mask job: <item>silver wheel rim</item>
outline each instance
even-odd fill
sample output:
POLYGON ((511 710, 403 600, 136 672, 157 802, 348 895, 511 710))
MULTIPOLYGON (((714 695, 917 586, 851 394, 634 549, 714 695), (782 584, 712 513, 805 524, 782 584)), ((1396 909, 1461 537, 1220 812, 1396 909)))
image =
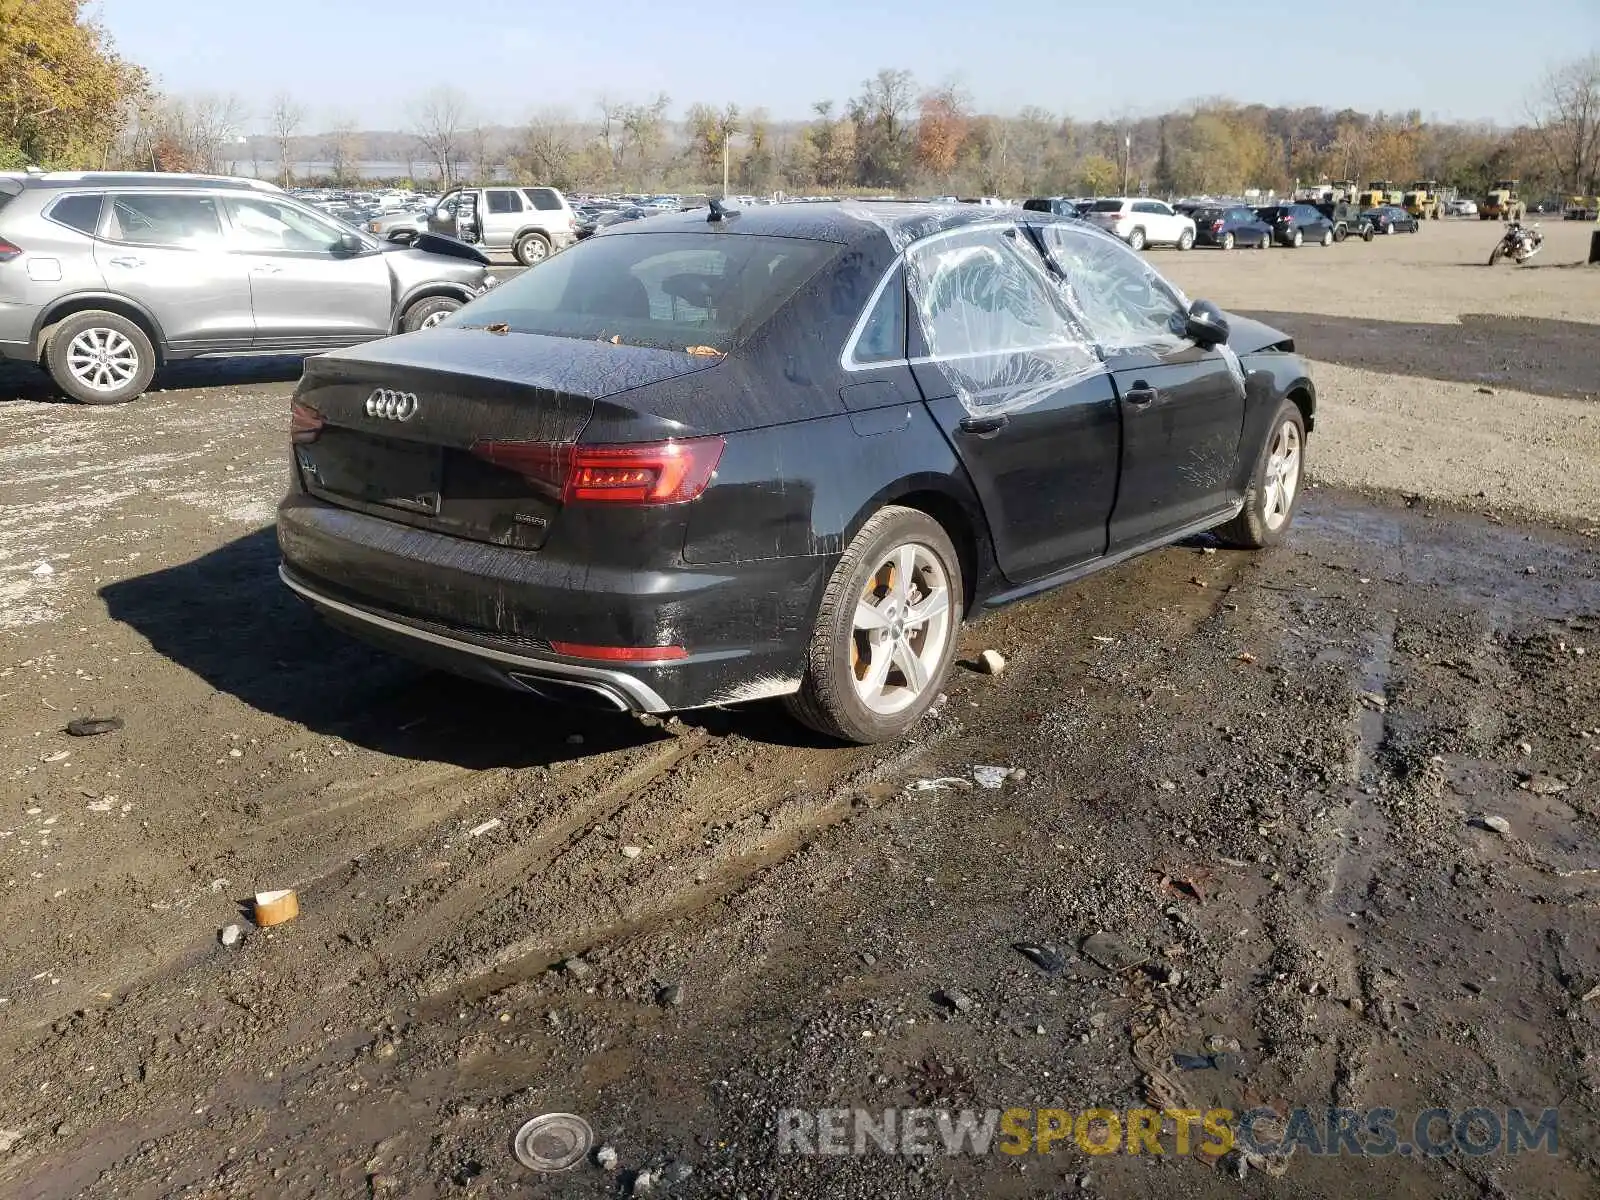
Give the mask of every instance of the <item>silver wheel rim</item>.
POLYGON ((1230 233, 1224 235, 1222 245, 1225 250, 1232 250, 1235 240, 1233 235, 1230 233))
POLYGON ((536 238, 527 240, 524 244, 523 260, 529 265, 542 260, 546 257, 546 249, 542 241, 536 238))
POLYGON ((951 599, 947 574, 938 556, 926 546, 908 542, 888 552, 869 578, 854 613, 850 667, 858 698, 870 711, 884 716, 898 714, 914 705, 933 683, 952 634, 951 599))
POLYGON ((1286 420, 1277 430, 1271 446, 1265 481, 1264 518, 1267 528, 1274 531, 1282 527, 1289 517, 1298 488, 1302 458, 1302 445, 1299 427, 1291 420, 1286 420))
POLYGON ((97 392, 110 393, 118 390, 134 380, 140 367, 139 351, 130 339, 117 330, 103 327, 93 327, 82 331, 69 342, 66 355, 67 368, 72 377, 85 387, 97 392))
POLYGON ((428 314, 419 324, 418 328, 429 328, 437 325, 449 316, 455 310, 449 309, 445 309, 428 314))

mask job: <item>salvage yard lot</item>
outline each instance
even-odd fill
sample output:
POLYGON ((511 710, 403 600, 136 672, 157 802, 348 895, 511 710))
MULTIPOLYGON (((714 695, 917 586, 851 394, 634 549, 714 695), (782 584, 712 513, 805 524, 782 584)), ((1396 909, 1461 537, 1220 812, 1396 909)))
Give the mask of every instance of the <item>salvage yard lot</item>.
POLYGON ((24 398, 0 408, 0 1053, 27 1066, 0 1077, 0 1189, 13 1195, 530 1195, 508 1141, 522 1120, 548 1110, 582 1113, 622 1162, 539 1182, 540 1195, 614 1195, 637 1171, 692 1164, 673 1195, 1590 1195, 1600 1188, 1600 993, 1600 686, 1600 267, 1580 267, 1591 226, 1554 223, 1536 267, 1483 267, 1501 226, 1466 221, 1334 248, 1151 255, 1186 290, 1289 331, 1314 363, 1321 400, 1309 456, 1314 482, 1286 548, 1259 557, 1185 544, 985 619, 965 632, 962 659, 992 646, 1011 661, 998 679, 960 670, 939 713, 898 746, 837 748, 814 741, 765 705, 648 723, 573 713, 423 673, 327 632, 276 582, 271 517, 286 472, 286 413, 296 362, 187 363, 120 410, 51 403, 41 376, 0 373, 24 398), (1070 1144, 1020 1159, 777 1158, 773 1125, 779 1108, 1140 1107, 1154 1096, 1195 1107, 1560 1108, 1560 1155, 1290 1160, 1284 1179, 1241 1182, 1201 1162, 1089 1157, 1070 1144), (299 889, 302 917, 268 934, 241 918, 241 899, 273 886, 299 889), (967 776, 975 763, 1024 768, 1000 789, 909 790, 915 780, 967 776), (1131 947, 1142 966, 1110 972, 1077 951, 1101 930, 1131 947), (1241 1043, 1237 1071, 1176 1069, 1214 1037, 1241 1043), (72 740, 61 727, 87 714, 122 716, 120 732, 72 740), (1049 944, 1066 965, 1045 975, 1011 946, 1049 944), (220 947, 218 929, 243 921, 242 945, 220 947), (588 971, 549 968, 581 953, 588 971))

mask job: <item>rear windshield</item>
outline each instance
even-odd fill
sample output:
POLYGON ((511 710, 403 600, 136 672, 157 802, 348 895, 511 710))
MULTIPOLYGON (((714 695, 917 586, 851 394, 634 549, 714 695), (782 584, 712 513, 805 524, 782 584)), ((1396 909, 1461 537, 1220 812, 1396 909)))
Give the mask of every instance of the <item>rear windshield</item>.
POLYGON ((1095 212, 1120 212, 1123 207, 1123 201, 1119 200, 1097 200, 1089 207, 1088 211, 1095 212))
POLYGON ((1195 208, 1189 210, 1193 219, 1197 220, 1216 220, 1224 218, 1224 211, 1219 208, 1195 208))
POLYGON ((20 183, 8 180, 0 180, 0 209, 4 208, 14 196, 20 193, 21 187, 20 183))
POLYGON ((1288 210, 1281 207, 1264 207, 1257 210, 1257 213, 1260 217, 1270 219, 1274 218, 1281 214, 1286 214, 1288 210))
POLYGON ((489 292, 445 321, 447 325, 478 327, 505 324, 511 331, 578 338, 614 339, 624 344, 683 350, 704 345, 723 352, 741 343, 839 252, 835 243, 772 236, 617 232, 591 238, 489 292))

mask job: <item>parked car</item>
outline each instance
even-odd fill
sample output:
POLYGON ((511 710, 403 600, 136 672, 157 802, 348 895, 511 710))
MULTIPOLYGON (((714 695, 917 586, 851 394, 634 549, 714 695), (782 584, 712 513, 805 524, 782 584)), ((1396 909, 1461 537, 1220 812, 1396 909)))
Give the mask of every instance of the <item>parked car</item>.
POLYGON ((1445 207, 1445 213, 1449 216, 1477 216, 1477 204, 1469 199, 1456 199, 1448 202, 1445 207))
POLYGON ((85 173, 0 174, 0 356, 36 363, 47 370, 63 393, 85 403, 113 405, 144 393, 158 365, 176 359, 255 353, 310 354, 432 324, 495 284, 482 255, 433 237, 434 248, 406 249, 335 221, 265 182, 196 175, 85 173))
POLYGON ((511 251, 522 266, 531 266, 578 241, 571 208, 560 190, 546 187, 508 187, 456 188, 446 193, 429 216, 429 229, 491 251, 511 251))
POLYGON ((404 244, 412 243, 419 234, 428 231, 428 210, 407 209, 383 213, 374 217, 365 224, 366 231, 386 240, 404 244))
POLYGON ((1029 211, 1043 212, 1061 216, 1074 217, 1079 216, 1080 205, 1069 197, 1057 196, 1055 197, 1036 197, 1025 200, 1022 207, 1029 211))
POLYGON ((1419 233, 1421 221, 1399 206, 1381 206, 1362 213, 1363 219, 1369 220, 1377 234, 1391 234, 1402 232, 1419 233))
POLYGON ((1245 206, 1212 206, 1196 205, 1190 215, 1196 226, 1196 239, 1199 244, 1214 245, 1229 251, 1237 245, 1265 249, 1271 245, 1273 233, 1272 227, 1260 219, 1253 210, 1245 206))
POLYGON ((1343 201, 1325 201, 1313 206, 1333 223, 1333 240, 1340 243, 1353 235, 1370 242, 1374 236, 1374 229, 1370 222, 1364 219, 1359 206, 1343 201))
POLYGON ((644 218, 659 216, 664 210, 652 207, 630 206, 597 214, 591 225, 591 233, 598 233, 617 225, 629 223, 644 218))
POLYGON ((1139 250, 1148 245, 1174 245, 1180 250, 1188 250, 1194 245, 1196 234, 1195 221, 1178 213, 1164 202, 1134 197, 1114 197, 1096 200, 1081 214, 1083 218, 1127 242, 1132 249, 1139 250))
POLYGON ((1298 247, 1308 240, 1327 247, 1334 243, 1335 222, 1309 203, 1261 207, 1256 210, 1258 217, 1272 228, 1274 241, 1282 245, 1298 247))
POLYGON ((292 403, 292 479, 277 520, 284 583, 335 624, 413 659, 532 694, 650 713, 784 696, 794 715, 830 736, 866 743, 901 735, 940 694, 964 616, 1033 595, 1206 529, 1235 546, 1262 547, 1284 538, 1292 518, 1317 394, 1289 335, 1185 297, 1125 244, 1080 221, 1013 208, 850 203, 659 216, 588 240, 420 333, 310 359, 292 403))

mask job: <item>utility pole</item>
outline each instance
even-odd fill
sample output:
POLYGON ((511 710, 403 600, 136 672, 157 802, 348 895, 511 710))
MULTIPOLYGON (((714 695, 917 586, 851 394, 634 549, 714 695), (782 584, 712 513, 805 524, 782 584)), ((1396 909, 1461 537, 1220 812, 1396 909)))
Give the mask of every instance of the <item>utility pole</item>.
POLYGON ((723 168, 722 197, 725 201, 728 197, 729 187, 730 159, 730 148, 731 136, 724 128, 723 139, 723 168))
POLYGON ((1131 157, 1131 132, 1125 132, 1125 140, 1123 174, 1123 185, 1122 194, 1125 196, 1129 194, 1131 157))

